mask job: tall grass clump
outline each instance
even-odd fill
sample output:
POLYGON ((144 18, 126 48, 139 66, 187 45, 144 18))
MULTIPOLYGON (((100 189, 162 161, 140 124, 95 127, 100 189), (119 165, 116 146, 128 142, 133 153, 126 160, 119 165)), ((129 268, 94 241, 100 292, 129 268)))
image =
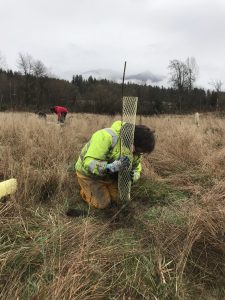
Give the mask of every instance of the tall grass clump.
POLYGON ((224 120, 211 115, 201 116, 199 128, 195 125, 193 116, 175 116, 143 117, 141 122, 155 130, 157 139, 156 148, 151 155, 143 157, 143 178, 133 186, 131 203, 115 217, 110 213, 90 209, 81 200, 73 166, 81 148, 95 130, 110 126, 118 117, 83 114, 72 114, 63 126, 57 124, 54 116, 48 116, 46 122, 29 113, 0 113, 0 181, 15 177, 18 181, 18 190, 15 195, 0 201, 0 299, 161 299, 225 299, 225 269, 224 265, 225 253, 225 186, 224 182, 225 132, 224 120), (70 206, 84 210, 84 214, 77 218, 68 218, 65 213, 70 206))

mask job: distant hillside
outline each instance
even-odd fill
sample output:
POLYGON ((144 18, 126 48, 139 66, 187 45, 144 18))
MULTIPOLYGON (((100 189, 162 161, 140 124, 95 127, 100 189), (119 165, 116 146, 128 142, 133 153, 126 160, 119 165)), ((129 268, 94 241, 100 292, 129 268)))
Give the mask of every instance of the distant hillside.
MULTIPOLYGON (((125 82, 127 82, 139 84, 157 84, 161 82, 161 85, 163 85, 163 81, 166 77, 162 75, 156 75, 149 71, 147 71, 140 73, 136 74, 126 75, 125 80, 125 82)), ((97 69, 93 70, 90 70, 83 73, 82 72, 82 76, 85 78, 83 79, 87 79, 91 76, 99 80, 104 79, 117 82, 117 83, 121 83, 122 81, 122 73, 109 69, 97 69)))

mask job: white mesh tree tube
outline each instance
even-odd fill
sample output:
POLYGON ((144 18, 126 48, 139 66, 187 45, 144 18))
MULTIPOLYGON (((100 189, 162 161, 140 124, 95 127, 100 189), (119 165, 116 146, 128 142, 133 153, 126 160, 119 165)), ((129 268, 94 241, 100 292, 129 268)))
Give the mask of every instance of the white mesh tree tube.
POLYGON ((124 203, 130 201, 130 194, 131 188, 130 173, 132 166, 133 153, 132 155, 133 148, 134 134, 136 116, 138 97, 123 97, 122 102, 123 100, 122 118, 123 124, 120 135, 121 141, 121 157, 128 156, 131 162, 130 166, 124 169, 119 172, 118 183, 118 188, 120 197, 120 201, 124 203))

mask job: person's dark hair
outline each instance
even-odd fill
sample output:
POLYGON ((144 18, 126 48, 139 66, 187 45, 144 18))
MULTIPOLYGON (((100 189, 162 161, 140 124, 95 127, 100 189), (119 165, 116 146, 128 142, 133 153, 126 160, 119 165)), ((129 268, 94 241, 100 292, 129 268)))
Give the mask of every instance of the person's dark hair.
POLYGON ((138 148, 138 152, 149 153, 153 151, 155 146, 155 138, 154 131, 152 130, 148 127, 144 125, 134 125, 130 123, 126 123, 122 126, 121 131, 121 135, 123 138, 123 142, 126 147, 131 148, 130 140, 127 137, 127 133, 125 132, 129 131, 134 130, 134 144, 135 148, 138 148))
POLYGON ((55 108, 54 107, 50 107, 50 111, 53 112, 55 112, 55 108))
POLYGON ((139 148, 144 153, 149 153, 153 151, 155 147, 155 138, 154 131, 152 130, 148 127, 144 125, 137 125, 135 126, 134 139, 134 146, 139 148))

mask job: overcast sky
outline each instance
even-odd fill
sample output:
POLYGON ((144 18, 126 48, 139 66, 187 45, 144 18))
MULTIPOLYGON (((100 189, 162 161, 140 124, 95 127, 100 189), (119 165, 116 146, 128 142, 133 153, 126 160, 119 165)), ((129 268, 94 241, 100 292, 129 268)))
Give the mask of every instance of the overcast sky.
POLYGON ((199 68, 199 75, 197 86, 210 88, 209 81, 214 80, 220 80, 225 83, 225 40, 224 36, 225 26, 225 0, 219 0, 78 0, 0 0, 0 52, 5 56, 8 67, 17 70, 16 64, 18 53, 29 54, 36 59, 40 59, 50 70, 54 74, 59 77, 71 80, 72 74, 80 74, 92 70, 104 69, 118 72, 122 76, 124 61, 127 60, 127 76, 144 72, 151 72, 155 77, 168 76, 168 65, 170 60, 175 59, 184 60, 188 57, 195 57, 199 68))

